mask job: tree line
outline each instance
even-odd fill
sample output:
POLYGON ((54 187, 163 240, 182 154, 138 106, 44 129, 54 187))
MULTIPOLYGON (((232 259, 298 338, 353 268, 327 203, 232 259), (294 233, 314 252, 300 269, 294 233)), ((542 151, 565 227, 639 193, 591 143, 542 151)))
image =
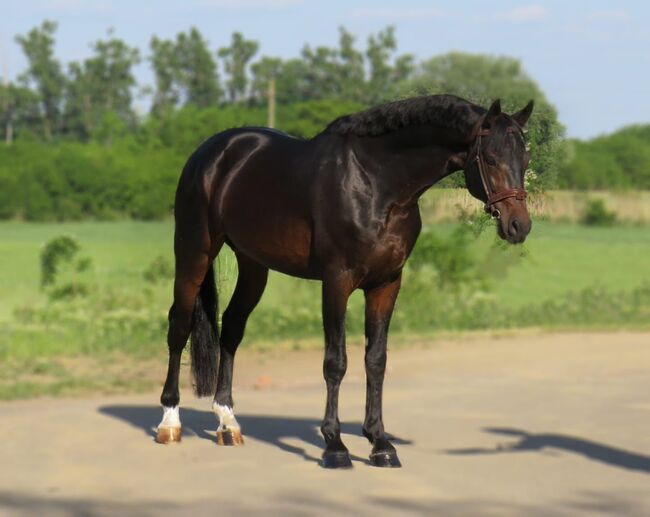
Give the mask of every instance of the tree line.
POLYGON ((259 106, 265 104, 268 81, 273 78, 277 81, 277 101, 280 105, 310 100, 343 99, 367 105, 385 100, 395 93, 393 86, 401 80, 411 76, 415 68, 413 55, 396 55, 397 45, 394 28, 390 26, 368 38, 365 53, 356 48, 354 36, 344 28, 339 29, 339 46, 334 48, 303 46, 299 57, 287 60, 266 56, 255 59, 260 43, 245 38, 240 32, 233 33, 229 45, 213 50, 204 36, 194 27, 171 39, 151 38, 147 55, 116 37, 113 31, 91 44, 91 55, 82 61, 69 63, 66 69, 55 55, 56 22, 48 20, 15 39, 27 59, 28 66, 15 83, 0 87, 1 111, 6 140, 28 135, 47 141, 63 138, 85 141, 106 133, 107 127, 117 125, 133 130, 139 121, 133 105, 134 94, 151 96, 151 116, 161 117, 181 107, 207 108, 228 105, 259 106), (148 61, 154 74, 154 85, 138 86, 133 71, 141 61, 148 61))
POLYGON ((558 185, 563 188, 574 188, 583 190, 598 189, 650 189, 650 124, 626 127, 609 135, 600 136, 586 141, 572 140, 567 143, 568 159, 564 164, 558 177, 558 185))
MULTIPOLYGON (((27 67, 14 82, 0 86, 0 121, 6 145, 0 147, 0 218, 20 217, 32 220, 133 217, 147 219, 164 217, 171 212, 176 181, 186 157, 203 139, 230 126, 267 125, 267 93, 270 79, 276 83, 277 127, 295 136, 308 138, 319 132, 335 117, 387 101, 420 94, 453 93, 486 106, 499 96, 507 112, 518 110, 531 98, 537 102, 528 133, 532 157, 533 181, 545 187, 557 184, 556 173, 564 168, 566 153, 563 129, 555 109, 517 59, 455 52, 431 57, 419 62, 410 54, 400 54, 393 26, 370 35, 361 49, 355 36, 344 28, 339 29, 337 46, 303 46, 297 57, 286 59, 260 54, 260 44, 235 31, 227 46, 212 49, 206 37, 193 27, 168 39, 152 36, 146 53, 130 45, 111 32, 91 45, 89 57, 64 66, 55 54, 57 24, 48 20, 15 39, 27 58, 27 67), (153 72, 153 85, 138 85, 133 68, 146 61, 153 72), (137 97, 150 97, 150 111, 140 114, 136 108, 137 97)), ((446 185, 462 185, 462 177, 448 179, 446 185)))

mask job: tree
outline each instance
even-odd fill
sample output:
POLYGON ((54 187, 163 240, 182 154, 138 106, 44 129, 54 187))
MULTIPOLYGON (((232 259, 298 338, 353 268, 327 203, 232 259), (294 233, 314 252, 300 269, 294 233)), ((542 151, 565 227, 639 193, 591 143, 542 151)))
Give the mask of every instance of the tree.
POLYGON ((367 100, 371 103, 383 102, 393 97, 395 92, 394 85, 397 81, 407 79, 414 70, 414 57, 408 54, 397 58, 392 65, 391 60, 397 48, 394 26, 389 26, 375 35, 370 35, 367 43, 366 56, 369 62, 370 72, 368 87, 367 100))
POLYGON ((301 57, 305 64, 304 71, 304 80, 310 95, 308 99, 338 98, 341 94, 341 85, 338 80, 339 76, 338 70, 339 66, 337 59, 338 55, 338 49, 321 46, 312 49, 309 45, 305 45, 301 52, 301 57))
POLYGON ((139 51, 135 48, 130 47, 123 41, 113 36, 109 30, 109 39, 96 41, 92 47, 95 54, 81 63, 71 63, 69 67, 69 79, 67 91, 66 114, 69 131, 84 138, 90 138, 98 126, 107 118, 114 118, 112 113, 125 124, 134 124, 134 114, 131 106, 132 100, 132 89, 137 84, 131 68, 140 61, 139 51))
POLYGON ((283 62, 264 57, 252 66, 253 76, 252 97, 258 100, 267 83, 268 70, 272 69, 276 75, 278 104, 283 104, 313 100, 336 99, 359 102, 366 104, 374 104, 391 99, 394 95, 396 83, 410 76, 414 69, 413 59, 412 55, 403 55, 393 59, 396 44, 394 28, 390 27, 370 38, 366 53, 370 66, 370 78, 366 77, 364 54, 355 47, 355 37, 343 27, 339 27, 339 47, 320 46, 313 48, 307 44, 302 48, 300 57, 283 62))
POLYGON ((247 66, 249 62, 256 53, 259 47, 258 42, 251 40, 246 40, 242 34, 238 32, 233 32, 230 47, 219 48, 218 56, 222 58, 224 62, 224 68, 229 77, 226 84, 229 100, 235 103, 242 101, 247 93, 247 66))
POLYGON ((148 59, 152 64, 155 76, 155 87, 152 111, 156 116, 161 116, 178 105, 182 98, 185 106, 195 106, 201 108, 205 108, 216 105, 220 102, 223 93, 219 83, 217 65, 206 41, 198 30, 193 27, 186 33, 178 33, 175 40, 161 40, 154 36, 150 43, 151 54, 148 59))
POLYGON ((51 139, 54 134, 58 133, 60 125, 63 95, 65 84, 65 78, 59 62, 54 56, 54 34, 57 28, 57 23, 47 20, 38 27, 31 29, 26 36, 16 35, 16 41, 21 47, 29 63, 28 70, 19 77, 25 87, 33 86, 38 93, 42 113, 43 133, 46 139, 51 139))
POLYGON ((539 87, 527 74, 518 60, 514 58, 452 52, 447 54, 436 56, 422 63, 414 76, 401 82, 398 87, 398 95, 405 97, 421 94, 448 93, 458 95, 485 107, 497 98, 501 98, 504 111, 511 113, 519 110, 532 98, 535 102, 535 108, 528 125, 528 139, 531 149, 531 159, 530 166, 536 173, 543 185, 552 185, 559 169, 565 161, 564 128, 559 121, 555 107, 550 104, 539 87))
POLYGON ((252 74, 251 89, 250 93, 252 100, 258 103, 264 102, 267 93, 269 80, 272 78, 276 79, 284 74, 284 64, 280 58, 277 58, 264 56, 258 61, 250 66, 252 74))
POLYGON ((358 101, 364 98, 365 75, 363 54, 354 47, 355 37, 343 27, 339 27, 339 43, 338 56, 340 60, 339 69, 339 80, 341 84, 341 94, 345 99, 358 101))
POLYGON ((209 49, 208 44, 201 34, 196 28, 192 27, 188 33, 179 33, 176 38, 175 51, 176 62, 172 60, 168 68, 172 71, 177 70, 179 83, 183 91, 185 99, 185 105, 191 105, 201 108, 217 105, 222 95, 217 73, 217 65, 209 49))
POLYGON ((42 121, 38 94, 27 88, 8 83, 4 85, 0 85, 0 129, 4 129, 4 140, 6 144, 10 146, 16 136, 20 136, 33 131, 38 128, 40 134, 40 125, 42 121))
POLYGON ((179 83, 180 73, 180 65, 174 42, 170 40, 161 40, 154 36, 150 42, 151 53, 149 60, 153 68, 155 79, 155 88, 153 101, 151 111, 158 116, 177 106, 180 99, 180 87, 179 83))

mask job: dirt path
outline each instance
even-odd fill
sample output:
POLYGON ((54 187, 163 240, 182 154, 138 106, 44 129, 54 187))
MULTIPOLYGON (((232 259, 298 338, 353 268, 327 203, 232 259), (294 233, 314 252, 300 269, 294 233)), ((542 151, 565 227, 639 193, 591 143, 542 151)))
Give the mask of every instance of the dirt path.
POLYGON ((462 339, 391 352, 385 395, 386 429, 397 436, 403 470, 383 470, 370 467, 366 461, 370 448, 359 432, 363 414, 365 385, 360 349, 351 350, 349 370, 340 397, 345 442, 356 459, 351 471, 325 471, 317 465, 322 443, 317 430, 324 405, 320 352, 284 353, 285 361, 272 354, 241 353, 236 371, 236 409, 247 441, 243 448, 223 448, 214 444, 216 423, 206 400, 196 400, 188 393, 182 393, 183 443, 164 447, 153 443, 153 429, 159 420, 158 394, 69 400, 35 400, 0 404, 0 460, 0 515, 136 515, 311 514, 570 515, 650 515, 650 333, 610 333, 604 334, 522 335, 514 337, 462 339))

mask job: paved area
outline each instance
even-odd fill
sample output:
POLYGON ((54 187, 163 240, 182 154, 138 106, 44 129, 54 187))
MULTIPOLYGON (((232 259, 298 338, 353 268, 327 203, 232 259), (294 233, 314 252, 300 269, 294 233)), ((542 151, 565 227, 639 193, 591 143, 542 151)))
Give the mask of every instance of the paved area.
POLYGON ((236 370, 236 408, 246 441, 244 448, 218 447, 215 442, 216 423, 207 400, 195 400, 190 393, 182 393, 183 442, 165 447, 153 442, 153 430, 161 417, 157 392, 146 395, 21 401, 0 404, 0 461, 0 515, 110 516, 117 515, 307 515, 331 513, 343 515, 650 515, 650 333, 572 333, 453 339, 391 351, 385 393, 385 419, 387 430, 394 434, 404 469, 380 470, 368 465, 369 444, 360 436, 365 384, 361 349, 350 350, 350 367, 340 395, 344 440, 353 455, 354 468, 348 471, 326 471, 318 466, 322 443, 318 430, 325 399, 320 352, 255 353, 242 350, 236 370))

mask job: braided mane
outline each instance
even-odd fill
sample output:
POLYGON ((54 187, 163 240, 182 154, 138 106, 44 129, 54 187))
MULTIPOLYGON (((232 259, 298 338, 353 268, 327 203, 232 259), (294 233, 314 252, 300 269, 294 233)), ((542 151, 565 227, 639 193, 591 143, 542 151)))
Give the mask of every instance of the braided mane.
POLYGON ((438 95, 420 96, 398 101, 391 102, 356 113, 342 116, 336 119, 327 126, 322 133, 363 136, 379 136, 405 127, 428 125, 455 130, 462 134, 466 133, 481 115, 487 111, 483 108, 457 96, 444 94, 438 95))

